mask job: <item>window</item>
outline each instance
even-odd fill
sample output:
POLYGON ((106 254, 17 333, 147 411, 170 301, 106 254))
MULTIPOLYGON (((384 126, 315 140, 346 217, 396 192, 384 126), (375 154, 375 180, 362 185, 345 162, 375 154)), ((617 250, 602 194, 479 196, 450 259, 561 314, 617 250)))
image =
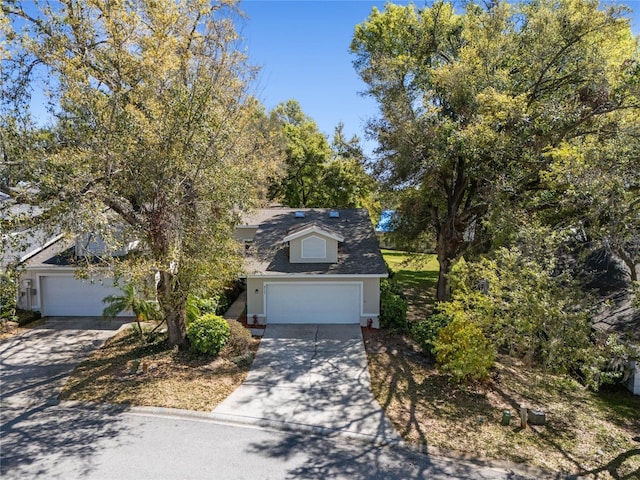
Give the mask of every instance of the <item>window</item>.
POLYGON ((315 259, 319 259, 326 258, 326 241, 319 237, 315 236, 311 236, 302 240, 302 246, 301 257, 304 258, 315 259))

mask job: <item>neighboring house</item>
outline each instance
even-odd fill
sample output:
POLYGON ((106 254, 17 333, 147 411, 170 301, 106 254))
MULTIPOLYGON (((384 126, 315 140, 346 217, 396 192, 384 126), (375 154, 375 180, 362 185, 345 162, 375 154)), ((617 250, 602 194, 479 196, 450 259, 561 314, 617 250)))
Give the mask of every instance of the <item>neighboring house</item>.
MULTIPOLYGON (((238 240, 244 242, 246 253, 245 272, 247 292, 247 318, 249 323, 305 323, 356 324, 377 327, 380 310, 380 279, 389 276, 368 213, 363 209, 332 210, 326 209, 291 209, 277 208, 257 211, 237 227, 235 234, 238 240)), ((78 257, 104 254, 104 246, 100 241, 84 236, 73 242, 60 237, 23 261, 24 268, 19 287, 19 308, 40 311, 43 316, 100 316, 104 307, 102 299, 108 295, 120 294, 106 270, 101 274, 100 268, 92 269, 91 277, 86 279, 75 278, 78 257)))
MULTIPOLYGON (((18 290, 18 307, 27 310, 39 311, 44 316, 101 316, 105 305, 102 301, 107 295, 122 295, 122 291, 113 285, 113 280, 108 271, 101 271, 98 267, 86 278, 77 278, 76 273, 78 256, 89 256, 104 253, 102 243, 86 236, 79 237, 73 242, 60 236, 24 260, 22 273, 18 290)), ((122 315, 131 315, 123 311, 122 315)))
POLYGON ((246 252, 247 318, 248 324, 295 323, 358 324, 377 328, 380 309, 380 279, 389 276, 367 211, 363 209, 290 209, 279 208, 259 210, 237 227, 236 238, 244 242, 246 252))
MULTIPOLYGON (((632 296, 629 292, 629 275, 626 265, 615 256, 603 250, 593 253, 587 260, 587 264, 593 278, 588 287, 595 290, 601 301, 601 308, 595 317, 593 326, 596 330, 605 334, 615 334, 624 342, 640 352, 640 309, 632 307, 632 296)), ((640 362, 634 361, 629 363, 630 375, 626 386, 636 395, 640 395, 640 362)), ((636 271, 640 274, 640 265, 636 265, 636 271)))
MULTIPOLYGON (((38 250, 44 245, 53 240, 54 234, 42 228, 26 228, 2 233, 0 237, 0 271, 2 271, 11 265, 19 264, 38 250)), ((41 213, 41 209, 30 205, 17 203, 7 194, 0 192, 0 218, 5 220, 17 217, 36 217, 41 213)))

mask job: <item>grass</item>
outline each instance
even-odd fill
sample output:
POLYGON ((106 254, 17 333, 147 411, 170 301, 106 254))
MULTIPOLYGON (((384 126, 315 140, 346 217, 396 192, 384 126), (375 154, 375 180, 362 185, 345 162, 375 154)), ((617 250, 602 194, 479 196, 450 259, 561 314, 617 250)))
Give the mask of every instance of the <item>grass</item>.
MULTIPOLYGON (((589 391, 569 377, 552 375, 530 368, 509 357, 499 357, 491 381, 484 384, 461 388, 451 384, 446 376, 440 374, 432 360, 424 356, 409 336, 382 332, 365 334, 365 339, 374 394, 402 436, 409 442, 484 457, 520 462, 552 471, 583 475, 594 478, 639 478, 640 464, 640 398, 623 389, 597 393, 589 391), (520 429, 518 409, 521 404, 546 412, 547 425, 520 429), (504 409, 511 412, 511 425, 500 425, 504 409)), ((384 251, 385 258, 390 266, 398 268, 395 278, 411 303, 413 297, 425 301, 415 289, 426 288, 429 299, 434 299, 433 289, 438 267, 428 260, 415 262, 414 257, 398 252, 384 251)), ((424 318, 430 307, 420 313, 421 306, 413 312, 415 318, 424 318)))
POLYGON ((134 331, 129 329, 119 333, 110 339, 86 361, 76 368, 60 394, 60 399, 90 402, 100 402, 141 406, 152 406, 204 411, 212 410, 244 381, 250 366, 253 352, 257 349, 258 340, 252 340, 249 351, 241 356, 224 349, 217 358, 197 356, 187 352, 179 352, 170 348, 165 334, 155 335, 149 343, 143 345, 134 331))
POLYGON ((408 301, 409 305, 407 314, 409 321, 416 321, 422 319, 430 313, 437 286, 438 274, 438 263, 435 254, 423 254, 419 253, 411 254, 402 251, 382 250, 383 255, 386 262, 393 272, 393 280, 402 287, 404 294, 408 301))

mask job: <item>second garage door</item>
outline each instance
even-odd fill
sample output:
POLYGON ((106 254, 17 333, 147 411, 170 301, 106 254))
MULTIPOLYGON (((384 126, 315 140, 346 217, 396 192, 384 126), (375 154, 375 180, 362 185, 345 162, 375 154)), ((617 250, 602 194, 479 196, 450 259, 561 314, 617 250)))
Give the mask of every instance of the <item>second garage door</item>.
POLYGON ((356 324, 360 322, 361 302, 361 283, 328 283, 275 283, 266 285, 266 313, 268 323, 313 323, 336 324, 356 324))
POLYGON ((69 275, 51 275, 40 277, 41 299, 41 312, 43 316, 101 316, 105 305, 101 300, 108 295, 123 295, 122 291, 112 286, 112 281, 109 277, 101 280, 95 278, 93 283, 88 280, 81 280, 69 275))

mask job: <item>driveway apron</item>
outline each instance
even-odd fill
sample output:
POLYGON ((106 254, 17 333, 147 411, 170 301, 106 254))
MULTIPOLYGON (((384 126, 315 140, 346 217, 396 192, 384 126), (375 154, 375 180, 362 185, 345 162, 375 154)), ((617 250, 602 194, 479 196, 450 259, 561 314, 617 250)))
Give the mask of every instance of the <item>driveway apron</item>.
POLYGON ((78 364, 118 330, 127 320, 120 319, 106 320, 99 318, 73 318, 51 317, 42 325, 29 330, 15 337, 0 343, 0 379, 2 383, 1 393, 3 422, 8 417, 34 407, 57 402, 57 397, 67 377, 78 364))
POLYGON ((400 438, 372 394, 365 349, 360 325, 278 325, 270 324, 267 328, 246 381, 213 411, 214 417, 225 420, 294 429, 299 428, 325 434, 344 433, 378 443, 398 442, 400 438))

